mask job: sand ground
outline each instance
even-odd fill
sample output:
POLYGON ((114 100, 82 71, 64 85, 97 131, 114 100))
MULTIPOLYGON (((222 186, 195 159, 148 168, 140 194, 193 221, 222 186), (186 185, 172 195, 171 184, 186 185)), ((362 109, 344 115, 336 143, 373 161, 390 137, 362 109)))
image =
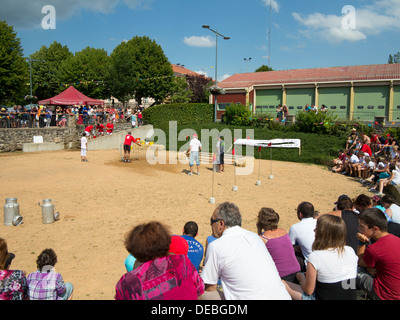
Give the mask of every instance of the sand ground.
POLYGON ((16 254, 11 268, 24 270, 28 273, 35 271, 37 257, 44 248, 53 248, 58 256, 56 271, 61 273, 66 281, 74 283, 74 300, 113 300, 115 284, 125 272, 124 261, 128 253, 123 244, 125 233, 139 223, 157 220, 164 222, 174 234, 181 234, 183 226, 189 220, 197 221, 199 227, 198 240, 203 243, 211 231, 209 223, 210 216, 218 203, 229 201, 238 205, 243 217, 243 227, 256 233, 256 219, 258 210, 264 206, 274 208, 281 217, 280 226, 288 231, 291 225, 298 222, 295 210, 300 201, 308 201, 314 204, 316 210, 322 213, 331 211, 338 196, 344 194, 355 197, 362 193, 371 195, 365 188, 351 178, 332 173, 325 168, 318 166, 261 160, 260 175, 261 186, 257 186, 260 162, 256 159, 254 172, 250 175, 236 177, 237 192, 231 191, 234 184, 234 166, 227 165, 224 173, 213 173, 211 165, 202 165, 200 176, 187 176, 188 166, 183 164, 150 165, 145 159, 138 159, 130 163, 121 163, 119 150, 88 151, 88 163, 80 163, 80 151, 66 151, 35 153, 17 153, 0 155, 0 198, 17 197, 24 223, 16 227, 0 224, 0 236, 7 240, 9 251, 16 254), (47 198, 53 199, 55 210, 60 213, 60 220, 51 224, 42 224, 42 210, 38 203, 47 198), (208 199, 214 195, 217 204, 210 204, 208 199), (269 179, 272 164, 273 179, 269 179))

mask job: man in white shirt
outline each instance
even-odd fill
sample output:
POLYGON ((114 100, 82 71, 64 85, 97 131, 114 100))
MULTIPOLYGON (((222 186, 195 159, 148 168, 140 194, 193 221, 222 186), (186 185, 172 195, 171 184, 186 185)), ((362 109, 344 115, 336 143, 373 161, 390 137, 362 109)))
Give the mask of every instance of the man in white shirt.
POLYGON ((312 246, 314 242, 315 238, 315 229, 317 220, 314 217, 314 207, 311 203, 307 202, 303 202, 298 205, 297 212, 297 217, 301 221, 291 226, 289 230, 289 236, 295 249, 296 255, 298 259, 303 271, 305 271, 307 260, 309 255, 312 251, 312 246))
POLYGON ((281 279, 274 263, 264 243, 258 235, 254 233, 241 228, 241 223, 242 219, 238 207, 232 203, 225 202, 221 204, 216 208, 211 217, 211 224, 213 236, 219 238, 209 244, 207 249, 204 266, 202 270, 201 276, 205 284, 205 293, 201 299, 211 300, 210 295, 216 293, 218 280, 221 280, 224 295, 226 300, 290 300, 290 297, 281 279))
POLYGON ((200 170, 199 152, 201 151, 202 145, 198 138, 197 134, 193 134, 193 136, 188 149, 187 153, 190 153, 189 161, 190 171, 189 175, 193 175, 193 168, 194 162, 196 162, 197 168, 197 175, 201 174, 200 173, 199 168, 200 170))

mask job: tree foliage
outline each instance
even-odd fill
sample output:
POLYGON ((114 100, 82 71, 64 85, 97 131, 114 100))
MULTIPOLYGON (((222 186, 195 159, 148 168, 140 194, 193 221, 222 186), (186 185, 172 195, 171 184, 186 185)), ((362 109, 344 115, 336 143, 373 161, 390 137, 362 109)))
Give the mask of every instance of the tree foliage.
POLYGON ((257 69, 256 70, 255 72, 263 72, 270 71, 274 71, 272 68, 266 65, 263 65, 257 69))
POLYGON ((44 46, 30 56, 31 59, 36 61, 32 61, 32 70, 33 88, 34 95, 38 97, 38 100, 50 98, 64 90, 65 88, 61 87, 63 71, 62 66, 62 62, 74 56, 67 47, 55 41, 48 47, 44 46))
POLYGON ((209 89, 214 83, 212 79, 207 77, 201 76, 203 75, 188 74, 187 76, 186 74, 186 80, 188 84, 188 86, 192 93, 191 99, 190 103, 208 103, 209 99, 209 89))
POLYGON ((191 90, 189 89, 188 84, 185 78, 183 77, 175 77, 173 83, 172 88, 169 99, 168 100, 172 103, 189 103, 193 94, 191 90))
POLYGON ((73 83, 75 88, 88 96, 97 99, 107 99, 111 95, 104 84, 107 72, 107 65, 109 57, 107 52, 103 49, 98 49, 87 47, 79 52, 77 52, 62 62, 61 69, 61 83, 73 83))
POLYGON ((389 56, 388 63, 391 64, 396 63, 400 63, 400 51, 395 54, 394 55, 390 54, 389 56))
POLYGON ((10 26, 4 21, 0 21, 0 104, 10 104, 18 100, 22 100, 24 95, 28 94, 28 92, 26 84, 29 78, 29 70, 28 65, 23 56, 20 40, 17 35, 12 26, 10 26))
POLYGON ((145 36, 141 37, 136 36, 130 40, 122 43, 113 50, 109 64, 107 81, 110 87, 111 93, 117 98, 122 101, 127 101, 130 97, 134 97, 140 105, 143 97, 149 97, 154 99, 158 102, 162 102, 169 94, 173 85, 173 71, 171 65, 160 46, 153 40, 145 36))

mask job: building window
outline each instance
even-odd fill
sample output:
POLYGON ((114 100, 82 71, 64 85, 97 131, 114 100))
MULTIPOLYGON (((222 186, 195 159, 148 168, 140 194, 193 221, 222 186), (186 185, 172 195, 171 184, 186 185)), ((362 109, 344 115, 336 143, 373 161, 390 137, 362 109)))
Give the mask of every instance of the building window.
POLYGON ((366 108, 371 110, 374 109, 374 106, 372 105, 370 105, 366 108))
POLYGON ((218 106, 218 110, 225 111, 227 107, 228 107, 233 103, 219 103, 218 106))
POLYGON ((340 109, 344 110, 342 109, 347 109, 347 106, 340 106, 340 109))
POLYGON ((377 107, 379 108, 377 109, 383 110, 381 109, 385 109, 385 106, 381 105, 377 107))
POLYGON ((337 106, 331 106, 331 109, 337 109, 337 106))
POLYGON ((364 109, 364 106, 358 106, 357 109, 364 109))

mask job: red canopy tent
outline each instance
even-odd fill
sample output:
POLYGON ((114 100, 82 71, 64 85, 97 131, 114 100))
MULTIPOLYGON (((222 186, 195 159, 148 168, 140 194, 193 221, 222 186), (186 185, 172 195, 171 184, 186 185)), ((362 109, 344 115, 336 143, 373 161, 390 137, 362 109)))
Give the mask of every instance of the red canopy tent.
POLYGON ((56 105, 60 106, 77 105, 103 105, 104 103, 103 101, 90 98, 86 96, 80 92, 72 86, 70 86, 60 94, 48 99, 42 100, 37 103, 40 105, 56 105))

